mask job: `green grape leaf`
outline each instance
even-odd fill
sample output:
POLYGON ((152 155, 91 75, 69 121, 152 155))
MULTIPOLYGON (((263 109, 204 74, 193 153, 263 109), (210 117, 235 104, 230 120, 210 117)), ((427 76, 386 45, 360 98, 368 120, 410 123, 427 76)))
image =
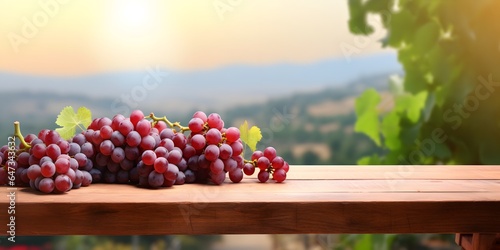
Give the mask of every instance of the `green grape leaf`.
POLYGON ((431 50, 432 46, 437 43, 440 35, 440 27, 436 21, 432 20, 421 26, 414 34, 414 42, 415 52, 418 54, 424 54, 431 50))
POLYGON ((374 29, 371 25, 368 24, 366 16, 367 15, 367 11, 364 5, 362 0, 349 0, 348 2, 350 14, 350 18, 348 22, 349 27, 352 33, 354 34, 361 35, 361 34, 366 35, 373 33, 374 29))
POLYGON ((383 162, 379 165, 395 165, 408 164, 407 161, 407 157, 408 153, 404 151, 406 150, 405 149, 403 146, 399 149, 394 151, 389 151, 383 158, 383 162))
POLYGON ((421 113, 423 109, 425 106, 428 94, 428 92, 427 91, 423 91, 412 97, 414 98, 411 104, 413 104, 409 107, 407 115, 411 122, 415 123, 420 119, 421 113))
POLYGON ((403 9, 403 10, 397 13, 392 14, 389 25, 389 33, 388 44, 395 48, 399 48, 403 42, 407 42, 404 40, 408 40, 408 36, 412 33, 404 32, 414 27, 415 19, 413 14, 407 9, 403 9))
POLYGON ((361 250, 368 249, 372 249, 373 245, 373 235, 369 234, 363 234, 365 235, 360 235, 354 246, 354 250, 361 250))
POLYGON ((356 99, 355 108, 356 114, 358 118, 355 125, 355 131, 366 134, 370 138, 375 142, 377 146, 381 146, 381 142, 379 130, 380 122, 378 117, 378 113, 377 106, 381 101, 381 97, 375 89, 371 88, 364 92, 356 99))
POLYGON ((371 156, 365 156, 360 159, 358 159, 357 164, 358 165, 370 165, 371 160, 371 156))
POLYGON ((378 155, 375 154, 371 156, 367 156, 363 157, 357 161, 357 165, 381 165, 382 163, 382 161, 378 155))
POLYGON ((402 95, 397 97, 396 101, 396 105, 395 109, 401 113, 405 113, 410 122, 414 124, 420 119, 422 112, 426 105, 428 95, 428 91, 422 91, 415 95, 408 94, 402 95))
POLYGON ((398 114, 394 109, 393 111, 392 111, 384 117, 381 126, 382 134, 384 135, 385 143, 386 146, 391 150, 396 150, 400 148, 401 146, 401 142, 399 136, 401 128, 400 127, 400 118, 398 114))
POLYGON ((418 122, 414 124, 406 124, 403 126, 401 126, 401 130, 399 134, 399 139, 400 137, 401 143, 406 147, 404 148, 412 147, 414 144, 416 139, 418 139, 422 126, 423 122, 418 122))
POLYGON ((431 92, 426 99, 425 108, 423 109, 424 121, 427 122, 430 120, 433 109, 434 111, 436 100, 436 94, 433 92, 431 92))
POLYGON ((387 10, 388 6, 390 6, 389 0, 367 0, 369 1, 364 1, 365 3, 365 7, 368 11, 373 12, 379 12, 387 10))
POLYGON ((247 145, 248 145, 251 150, 254 151, 256 150, 256 146, 258 142, 262 139, 262 136, 260 128, 256 126, 253 126, 249 129, 248 123, 245 119, 245 122, 239 127, 241 140, 247 145))
MULTIPOLYGON (((370 25, 372 16, 382 17, 383 22, 378 24, 387 32, 382 45, 396 49, 404 73, 402 84, 396 79, 391 79, 389 91, 395 96, 394 108, 385 114, 380 111, 376 114, 369 106, 377 103, 364 100, 364 107, 356 107, 356 123, 355 130, 367 135, 379 146, 373 145, 383 164, 495 164, 500 162, 500 142, 493 139, 500 128, 500 124, 493 99, 485 100, 493 91, 492 83, 487 83, 483 78, 487 75, 494 75, 496 80, 500 79, 498 57, 492 56, 492 51, 497 51, 499 37, 494 28, 489 29, 484 23, 478 21, 478 17, 491 16, 500 1, 489 0, 471 1, 458 5, 453 1, 375 0, 348 0, 349 16, 348 27, 353 35, 366 35, 374 31, 370 25), (431 139, 435 128, 442 128, 446 137, 446 143, 438 143, 432 147, 425 144, 431 139), (480 65, 471 63, 475 58, 482 58, 480 65), (415 155, 415 151, 423 151, 424 155, 415 155), (449 10, 453 10, 456 15, 449 15, 449 10), (467 53, 473 47, 474 53, 467 53), (463 41, 471 41, 465 46, 463 41)), ((365 164, 372 162, 373 157, 369 156, 361 159, 358 163, 365 164)))
POLYGON ((84 107, 80 107, 75 114, 73 107, 67 106, 59 114, 55 123, 61 127, 56 129, 56 130, 60 135, 63 139, 69 139, 75 135, 76 131, 76 127, 78 127, 83 131, 91 124, 92 120, 92 116, 91 112, 88 108, 84 107))
MULTIPOLYGON (((424 73, 416 68, 416 66, 411 66, 415 68, 411 68, 405 71, 404 83, 405 91, 414 94, 428 89, 428 85, 424 76, 426 72, 424 73)), ((420 61, 415 61, 417 62, 412 62, 408 64, 415 65, 420 61)), ((411 57, 409 60, 413 60, 411 57)))

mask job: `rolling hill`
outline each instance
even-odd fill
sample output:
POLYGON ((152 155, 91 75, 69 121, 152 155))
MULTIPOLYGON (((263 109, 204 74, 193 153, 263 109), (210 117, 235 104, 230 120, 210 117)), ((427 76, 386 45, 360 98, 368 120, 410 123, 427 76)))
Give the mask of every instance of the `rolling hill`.
MULTIPOLYGON (((244 120, 248 120, 250 124, 260 126, 264 137, 260 145, 274 145, 292 164, 355 164, 359 157, 373 152, 374 148, 370 141, 364 136, 353 132, 353 125, 355 121, 354 107, 355 97, 368 87, 372 87, 382 90, 386 89, 388 74, 380 74, 355 80, 351 83, 304 93, 289 94, 252 104, 231 105, 225 109, 200 108, 207 112, 220 112, 228 126, 239 126, 244 120)), ((12 122, 16 120, 21 121, 23 134, 36 133, 43 128, 56 128, 54 123, 60 110, 65 106, 70 105, 74 107, 86 106, 92 110, 94 117, 111 116, 115 114, 110 108, 115 100, 105 97, 97 98, 84 95, 72 94, 17 92, 1 92, 0 97, 4 104, 0 106, 0 111, 2 118, 0 125, 0 138, 7 138, 8 134, 13 132, 12 122)), ((158 106, 151 109, 141 107, 145 112, 152 111, 161 115, 169 115, 169 119, 182 121, 185 125, 195 109, 181 112, 174 107, 169 109, 162 106, 158 106)))
MULTIPOLYGON (((118 72, 81 76, 48 76, 28 75, 0 72, 0 82, 2 86, 2 94, 11 95, 11 92, 19 93, 20 97, 27 96, 34 98, 41 95, 48 95, 52 98, 45 101, 49 107, 54 105, 49 102, 60 102, 57 98, 78 100, 80 96, 85 96, 97 102, 102 99, 112 100, 108 106, 105 114, 120 112, 135 108, 161 110, 168 113, 177 112, 181 113, 194 109, 204 109, 223 110, 242 105, 260 103, 267 100, 290 95, 294 93, 313 92, 329 87, 344 85, 360 77, 402 71, 394 53, 387 53, 354 58, 349 61, 339 58, 307 64, 236 65, 214 69, 193 71, 171 71, 153 66, 142 71, 124 72, 118 72)), ((3 115, 10 112, 5 109, 0 109, 3 115)), ((32 112, 31 106, 22 110, 32 112)))

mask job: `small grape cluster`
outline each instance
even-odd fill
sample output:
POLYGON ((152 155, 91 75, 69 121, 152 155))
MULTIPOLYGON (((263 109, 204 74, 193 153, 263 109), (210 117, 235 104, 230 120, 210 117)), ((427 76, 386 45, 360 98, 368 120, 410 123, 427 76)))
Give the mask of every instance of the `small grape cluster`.
MULTIPOLYGON (((105 117, 94 119, 84 131, 67 140, 62 139, 57 131, 45 129, 39 132, 38 136, 33 134, 23 137, 25 144, 21 144, 17 150, 16 160, 9 166, 14 166, 16 175, 16 185, 29 186, 44 193, 62 193, 95 183, 137 184, 142 187, 151 188, 169 187, 189 183, 212 183, 218 185, 222 184, 228 176, 233 183, 241 182, 244 174, 253 175, 256 168, 260 169, 258 176, 259 182, 267 182, 271 175, 276 182, 283 182, 289 169, 288 163, 278 156, 274 148, 269 147, 263 151, 255 151, 247 162, 243 157, 244 146, 240 136, 240 130, 235 127, 225 128, 223 119, 216 113, 209 114, 199 111, 194 114, 187 127, 168 121, 165 117, 159 118, 152 114, 147 117, 139 110, 134 110, 128 118, 120 114, 111 118, 105 117), (189 135, 183 134, 189 130, 189 135)), ((8 182, 6 170, 8 147, 4 146, 0 150, 0 176, 0 185, 4 185, 8 182)))
POLYGON ((279 183, 285 181, 287 173, 289 170, 289 164, 281 157, 277 155, 276 150, 272 147, 268 147, 263 151, 254 151, 251 157, 252 161, 245 164, 243 169, 246 175, 250 175, 254 174, 256 167, 259 169, 258 178, 260 182, 267 182, 272 175, 272 179, 279 183))
POLYGON ((243 174, 242 170, 244 163, 244 158, 240 155, 243 151, 243 144, 240 138, 240 133, 239 129, 234 127, 224 128, 224 123, 219 114, 213 113, 207 116, 205 113, 198 111, 193 116, 188 125, 191 132, 188 138, 188 142, 194 150, 191 150, 192 153, 186 155, 189 169, 198 173, 199 179, 203 181, 208 180, 216 184, 222 184, 226 177, 226 173, 229 173, 229 177, 232 182, 237 183, 243 179, 243 174))
MULTIPOLYGON (((88 171, 92 169, 92 161, 82 152, 80 147, 76 148, 71 145, 69 141, 63 140, 57 132, 52 130, 44 129, 39 132, 38 136, 30 134, 23 138, 25 142, 29 143, 30 148, 24 148, 22 144, 15 162, 7 165, 15 169, 16 185, 23 186, 28 185, 35 189, 45 193, 63 193, 72 189, 76 189, 82 186, 89 186, 92 181, 92 177, 88 171)), ((4 146, 0 151, 5 155, 8 150, 4 146)), ((6 178, 0 178, 0 184, 6 184, 6 178)), ((1 168, 0 172, 6 172, 5 168, 1 168)))

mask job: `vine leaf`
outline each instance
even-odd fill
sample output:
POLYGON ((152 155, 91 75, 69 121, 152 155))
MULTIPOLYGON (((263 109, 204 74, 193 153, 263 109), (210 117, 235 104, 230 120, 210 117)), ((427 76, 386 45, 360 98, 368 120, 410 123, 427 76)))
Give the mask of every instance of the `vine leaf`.
POLYGON ((422 111, 425 107, 427 101, 428 93, 427 91, 422 91, 415 95, 407 94, 398 97, 396 101, 396 109, 398 112, 405 113, 408 119, 414 124, 420 119, 422 111))
POLYGON ((239 127, 241 140, 247 145, 248 145, 251 150, 254 151, 256 150, 256 146, 257 144, 262 138, 261 130, 257 126, 253 126, 249 129, 248 123, 245 119, 245 122, 239 127))
POLYGON ((391 150, 398 150, 401 146, 401 142, 399 137, 401 129, 400 126, 400 117, 397 112, 393 110, 383 118, 381 126, 382 134, 384 135, 385 141, 385 145, 391 150))
POLYGON ((55 123, 61 127, 56 129, 56 130, 60 135, 63 139, 69 139, 75 135, 76 131, 76 127, 79 127, 83 131, 91 124, 92 120, 92 116, 91 112, 88 108, 84 107, 80 107, 75 114, 73 107, 67 105, 59 114, 55 123))
POLYGON ((356 99, 355 108, 356 114, 358 118, 355 125, 355 131, 366 134, 369 137, 375 142, 377 146, 381 146, 380 131, 380 123, 378 115, 377 106, 381 102, 381 97, 375 89, 371 88, 361 94, 361 96, 356 99))
POLYGON ((357 161, 357 164, 360 165, 382 165, 382 161, 378 155, 374 154, 375 155, 367 156, 363 157, 357 161))
POLYGON ((434 46, 439 39, 440 31, 440 27, 436 21, 432 20, 423 25, 417 29, 414 35, 414 43, 415 53, 420 54, 424 54, 431 50, 432 46, 434 46))

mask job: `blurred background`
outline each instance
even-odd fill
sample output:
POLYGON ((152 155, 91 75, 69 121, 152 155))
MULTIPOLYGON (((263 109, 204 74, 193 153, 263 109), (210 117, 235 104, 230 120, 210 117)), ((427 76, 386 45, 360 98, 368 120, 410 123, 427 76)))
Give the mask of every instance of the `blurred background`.
POLYGON ((0 125, 1 136, 5 137, 12 129, 12 121, 20 120, 24 133, 37 132, 43 128, 55 128, 56 115, 66 106, 86 106, 92 110, 94 117, 112 116, 117 113, 128 114, 134 109, 140 109, 147 113, 152 112, 186 123, 195 111, 219 112, 227 124, 239 126, 244 119, 261 128, 264 138, 261 145, 274 145, 292 164, 356 164, 357 158, 372 152, 374 148, 367 137, 353 132, 355 96, 368 87, 386 88, 389 75, 403 73, 393 49, 383 49, 379 41, 386 34, 379 19, 372 22, 381 29, 370 37, 360 39, 350 33, 348 25, 349 14, 347 1, 318 1, 314 4, 298 1, 196 1, 142 1, 136 0, 114 1, 30 1, 24 2, 1 0, 0 12, 2 20, 0 31, 5 39, 0 39, 0 80, 2 87, 0 92, 2 121, 0 125))
MULTIPOLYGON (((117 113, 127 114, 134 109, 152 112, 186 123, 195 111, 219 112, 228 125, 239 126, 244 119, 261 128, 264 136, 261 145, 272 145, 292 164, 498 164, 500 145, 493 138, 499 134, 495 101, 500 50, 498 17, 492 11, 500 9, 496 0, 467 1, 395 0, 319 0, 312 2, 296 0, 205 0, 201 1, 91 0, 53 0, 31 1, 0 0, 0 101, 0 138, 5 138, 13 131, 12 121, 20 120, 24 134, 35 133, 44 128, 55 128, 56 115, 66 106, 91 108, 94 117, 111 116, 117 113), (422 142, 436 128, 442 128, 450 138, 429 153, 423 151, 417 159, 407 157, 410 152, 421 149, 422 142), (364 110, 356 107, 367 103, 372 109, 364 110)), ((452 235, 274 235, 220 236, 137 236, 109 237, 79 236, 22 238, 19 244, 37 249, 436 249, 455 249, 452 235)), ((7 245, 6 239, 1 239, 0 245, 7 245)))

